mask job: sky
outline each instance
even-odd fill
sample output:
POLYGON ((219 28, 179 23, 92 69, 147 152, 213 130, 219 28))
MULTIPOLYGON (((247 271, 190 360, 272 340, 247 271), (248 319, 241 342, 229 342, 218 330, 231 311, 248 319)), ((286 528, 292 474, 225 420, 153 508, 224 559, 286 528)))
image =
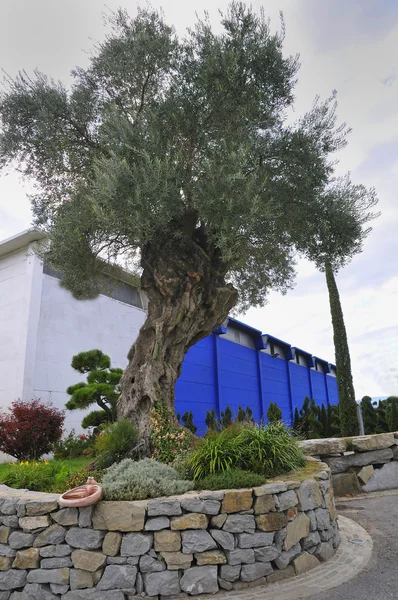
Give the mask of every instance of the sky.
MULTIPOLYGON (((299 116, 309 109, 316 95, 326 99, 336 88, 338 95, 338 117, 352 128, 348 146, 339 153, 338 173, 350 172, 354 182, 376 187, 381 214, 364 246, 364 251, 339 273, 337 279, 342 302, 350 347, 356 395, 385 396, 398 393, 398 215, 396 193, 398 183, 398 0, 274 0, 262 1, 255 0, 251 3, 256 10, 264 9, 273 29, 279 29, 279 11, 283 11, 286 27, 285 54, 300 54, 301 67, 296 92, 295 113, 299 116)), ((70 71, 75 66, 87 66, 93 42, 104 38, 103 12, 122 6, 133 16, 138 8, 135 1, 117 0, 3 0, 0 4, 0 68, 13 77, 21 68, 31 72, 36 68, 65 83, 71 82, 70 71)), ((306 261, 298 260, 296 287, 286 295, 271 292, 266 307, 250 309, 240 320, 334 363, 333 337, 325 278, 306 261)), ((29 198, 30 184, 21 180, 16 172, 0 175, 0 239, 8 238, 31 225, 29 198)), ((214 24, 218 22, 218 9, 224 10, 229 2, 225 0, 178 1, 174 0, 152 0, 152 7, 163 9, 166 18, 181 34, 207 9, 214 24)))

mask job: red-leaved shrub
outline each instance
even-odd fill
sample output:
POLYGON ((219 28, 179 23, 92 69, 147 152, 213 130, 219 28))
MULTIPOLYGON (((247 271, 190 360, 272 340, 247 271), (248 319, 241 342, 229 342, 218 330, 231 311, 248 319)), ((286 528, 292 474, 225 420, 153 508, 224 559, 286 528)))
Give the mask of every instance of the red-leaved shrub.
POLYGON ((56 408, 49 402, 45 404, 38 399, 27 401, 17 400, 12 403, 8 413, 0 413, 0 450, 20 460, 39 459, 42 455, 51 451, 53 443, 59 441, 62 435, 62 429, 65 417, 63 411, 56 408))

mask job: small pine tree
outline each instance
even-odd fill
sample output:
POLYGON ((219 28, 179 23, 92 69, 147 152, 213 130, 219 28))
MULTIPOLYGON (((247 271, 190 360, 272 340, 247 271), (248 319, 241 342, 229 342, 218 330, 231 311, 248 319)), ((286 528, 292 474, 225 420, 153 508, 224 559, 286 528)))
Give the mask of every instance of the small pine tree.
POLYGON ((246 409, 245 413, 245 417, 244 422, 248 424, 254 424, 254 420, 252 416, 253 414, 253 412, 251 408, 247 406, 246 409))
POLYGON ((294 413, 293 430, 298 434, 302 433, 301 432, 301 420, 298 408, 296 406, 294 413))
POLYGON ((208 410, 206 414, 205 423, 207 427, 209 432, 214 432, 218 430, 219 428, 219 420, 214 408, 212 410, 208 410))
POLYGON ((270 423, 276 423, 281 421, 282 419, 282 411, 281 411, 276 403, 271 402, 266 415, 269 422, 270 423))
POLYGON ((320 410, 319 419, 322 428, 320 430, 320 435, 325 438, 328 437, 328 431, 329 427, 328 422, 328 417, 327 410, 323 402, 320 410))
POLYGON ((321 437, 322 433, 322 424, 320 421, 320 409, 316 404, 314 398, 312 398, 309 407, 309 417, 308 421, 309 435, 309 439, 317 439, 321 437))
POLYGON ((390 432, 394 432, 398 431, 398 398, 394 396, 390 398, 391 402, 390 421, 390 432))
POLYGON ((301 433, 305 439, 308 439, 309 435, 309 418, 310 410, 309 406, 310 404, 310 400, 307 395, 304 400, 303 405, 300 411, 301 433))
POLYGON ((327 414, 328 412, 328 433, 327 437, 337 437, 341 436, 340 423, 340 414, 338 405, 328 405, 327 414))
POLYGON ((221 412, 221 419, 220 424, 222 429, 225 429, 229 427, 232 423, 232 412, 230 407, 226 406, 225 410, 221 412))
POLYGON ((361 401, 360 405, 361 409, 364 428, 364 431, 366 435, 374 434, 377 424, 377 414, 375 409, 369 396, 364 396, 361 401))
POLYGON ((237 423, 241 423, 245 422, 246 415, 246 411, 243 409, 241 405, 239 405, 238 410, 237 416, 236 417, 236 421, 237 423))
POLYGON ((378 406, 376 410, 377 418, 377 424, 375 429, 375 433, 384 433, 389 432, 389 428, 388 423, 386 416, 386 405, 385 401, 380 401, 378 406))
POLYGON ((193 421, 193 415, 192 410, 185 412, 183 416, 182 417, 182 421, 185 427, 194 434, 196 433, 197 429, 193 421))

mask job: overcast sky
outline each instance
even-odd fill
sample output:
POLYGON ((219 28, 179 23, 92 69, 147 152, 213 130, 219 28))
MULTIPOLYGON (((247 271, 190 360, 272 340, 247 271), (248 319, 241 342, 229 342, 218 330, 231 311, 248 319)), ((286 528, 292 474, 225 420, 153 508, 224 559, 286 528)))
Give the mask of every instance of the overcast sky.
MULTIPOLYGON (((262 5, 274 28, 279 28, 279 10, 283 11, 287 29, 285 53, 300 53, 302 65, 296 90, 296 114, 300 115, 308 109, 317 93, 324 98, 337 88, 339 101, 338 116, 353 128, 348 147, 340 153, 339 172, 351 171, 353 180, 376 188, 380 199, 379 207, 382 213, 365 245, 364 252, 339 274, 338 281, 349 338, 357 398, 367 394, 374 396, 398 394, 398 275, 396 267, 398 252, 398 217, 396 194, 398 187, 398 0, 269 0, 265 2, 254 1, 253 6, 258 10, 262 5)), ((32 71, 35 67, 64 82, 70 81, 70 70, 76 65, 87 66, 92 40, 100 40, 105 35, 101 12, 120 6, 127 8, 131 15, 135 14, 137 2, 123 0, 12 0, 1 0, 0 5, 0 67, 13 76, 21 68, 32 71)), ((309 263, 300 261, 296 288, 285 297, 272 292, 265 308, 251 310, 240 320, 333 362, 334 353, 327 292, 323 274, 317 273, 309 263)), ((32 223, 28 196, 29 186, 12 173, 0 178, 0 239, 8 237, 28 227, 32 223)), ((195 12, 209 11, 213 21, 218 21, 217 8, 224 9, 228 3, 224 0, 181 1, 173 0, 153 0, 152 6, 163 8, 168 21, 174 24, 180 34, 195 21, 195 12)))

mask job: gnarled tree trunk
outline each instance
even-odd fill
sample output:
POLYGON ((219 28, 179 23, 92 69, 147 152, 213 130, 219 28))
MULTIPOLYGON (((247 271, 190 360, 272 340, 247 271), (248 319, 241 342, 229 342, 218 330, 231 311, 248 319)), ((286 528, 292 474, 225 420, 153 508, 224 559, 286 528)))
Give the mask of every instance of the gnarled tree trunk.
POLYGON ((213 329, 224 321, 237 301, 237 293, 233 286, 225 283, 225 272, 214 253, 210 257, 194 234, 177 241, 160 234, 157 243, 148 245, 142 251, 141 263, 143 268, 141 283, 149 302, 147 319, 128 355, 129 363, 121 380, 121 396, 118 402, 118 416, 131 420, 139 430, 149 453, 150 419, 150 409, 156 401, 165 400, 170 407, 174 407, 174 390, 176 381, 181 372, 184 355, 191 346, 211 333, 213 329))

